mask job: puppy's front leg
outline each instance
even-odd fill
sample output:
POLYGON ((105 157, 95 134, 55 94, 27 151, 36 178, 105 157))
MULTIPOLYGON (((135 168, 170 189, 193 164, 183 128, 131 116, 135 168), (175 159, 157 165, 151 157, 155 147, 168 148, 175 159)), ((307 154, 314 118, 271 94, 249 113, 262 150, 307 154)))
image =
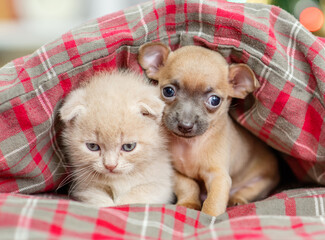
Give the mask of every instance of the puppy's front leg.
POLYGON ((193 179, 187 177, 175 170, 174 179, 174 191, 177 197, 177 205, 183 206, 189 208, 197 210, 201 210, 200 189, 200 188, 197 182, 193 179))
POLYGON ((229 193, 231 186, 232 181, 227 170, 220 168, 216 168, 214 169, 210 169, 202 174, 202 178, 205 184, 207 191, 207 199, 204 201, 202 209, 203 212, 212 216, 217 216, 225 212, 226 210, 229 197, 229 193))

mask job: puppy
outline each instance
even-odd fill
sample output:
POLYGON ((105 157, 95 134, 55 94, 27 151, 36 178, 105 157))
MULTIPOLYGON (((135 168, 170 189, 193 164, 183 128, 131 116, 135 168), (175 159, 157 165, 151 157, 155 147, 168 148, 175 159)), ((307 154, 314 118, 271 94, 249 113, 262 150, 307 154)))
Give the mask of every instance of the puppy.
POLYGON ((174 168, 178 171, 176 179, 176 185, 174 190, 178 199, 177 204, 196 209, 201 209, 200 192, 199 182, 203 182, 207 192, 207 196, 202 207, 203 212, 213 216, 219 215, 225 212, 227 206, 243 204, 264 197, 277 185, 279 178, 277 159, 266 145, 237 124, 230 118, 228 111, 232 98, 244 99, 247 95, 259 87, 259 83, 251 69, 246 64, 236 64, 228 65, 226 61, 219 53, 197 46, 188 46, 180 48, 173 52, 166 46, 160 43, 149 43, 142 46, 139 51, 139 62, 149 78, 158 81, 161 91, 161 97, 166 103, 163 115, 163 123, 169 131, 170 143, 169 147, 173 157, 174 168))

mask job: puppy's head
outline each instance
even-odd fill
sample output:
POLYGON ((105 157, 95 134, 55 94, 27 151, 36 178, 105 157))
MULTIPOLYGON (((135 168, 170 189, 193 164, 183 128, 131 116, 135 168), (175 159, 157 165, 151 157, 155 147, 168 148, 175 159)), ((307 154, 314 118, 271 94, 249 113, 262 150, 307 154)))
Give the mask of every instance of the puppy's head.
POLYGON ((173 52, 166 45, 159 43, 149 43, 141 46, 139 53, 139 62, 145 71, 148 77, 158 82, 161 89, 161 96, 166 104, 164 111, 163 121, 166 127, 177 136, 189 138, 204 134, 211 127, 223 122, 226 116, 232 98, 244 98, 260 86, 252 70, 246 64, 233 64, 229 66, 226 61, 219 53, 202 47, 194 46, 188 46, 180 48, 173 52))

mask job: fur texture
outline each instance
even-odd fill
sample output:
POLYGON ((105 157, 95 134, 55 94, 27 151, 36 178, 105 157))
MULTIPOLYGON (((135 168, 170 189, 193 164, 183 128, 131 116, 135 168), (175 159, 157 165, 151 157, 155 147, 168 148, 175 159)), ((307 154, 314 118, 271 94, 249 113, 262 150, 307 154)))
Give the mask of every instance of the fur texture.
POLYGON ((264 197, 277 185, 279 178, 276 158, 267 146, 233 121, 228 114, 228 111, 232 98, 244 98, 260 86, 252 70, 246 64, 234 64, 229 66, 226 61, 219 53, 197 46, 187 46, 180 48, 173 52, 166 45, 159 43, 149 43, 141 46, 139 53, 139 62, 146 72, 148 77, 158 81, 161 89, 161 97, 166 103, 163 118, 163 123, 169 131, 170 143, 169 147, 173 157, 174 168, 178 171, 175 185, 175 192, 177 196, 179 205, 197 209, 201 209, 201 202, 199 197, 200 189, 197 182, 202 182, 207 191, 207 197, 203 204, 202 211, 211 215, 216 216, 225 212, 227 206, 242 204, 264 197))
POLYGON ((159 91, 157 87, 148 85, 142 77, 134 73, 128 72, 115 72, 111 73, 103 72, 94 76, 84 85, 70 93, 60 110, 60 115, 65 125, 63 136, 64 142, 69 159, 73 183, 69 193, 78 200, 98 206, 111 206, 136 203, 169 203, 172 199, 172 170, 170 162, 170 156, 167 150, 166 138, 161 128, 161 120, 164 104, 159 97, 159 91))

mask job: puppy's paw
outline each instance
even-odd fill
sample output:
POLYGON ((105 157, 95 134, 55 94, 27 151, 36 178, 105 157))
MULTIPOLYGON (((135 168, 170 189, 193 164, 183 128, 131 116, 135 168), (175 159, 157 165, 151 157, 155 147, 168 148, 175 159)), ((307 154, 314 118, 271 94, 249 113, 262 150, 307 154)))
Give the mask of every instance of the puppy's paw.
POLYGON ((235 197, 231 197, 228 202, 228 207, 230 207, 242 205, 247 204, 248 202, 245 198, 238 196, 233 196, 235 197))
POLYGON ((179 206, 182 206, 188 208, 200 211, 201 209, 201 203, 197 202, 177 202, 178 207, 179 206))
POLYGON ((201 211, 206 214, 212 216, 218 216, 224 213, 225 213, 226 209, 227 208, 222 208, 219 206, 214 207, 212 208, 208 206, 205 204, 204 203, 201 211))

